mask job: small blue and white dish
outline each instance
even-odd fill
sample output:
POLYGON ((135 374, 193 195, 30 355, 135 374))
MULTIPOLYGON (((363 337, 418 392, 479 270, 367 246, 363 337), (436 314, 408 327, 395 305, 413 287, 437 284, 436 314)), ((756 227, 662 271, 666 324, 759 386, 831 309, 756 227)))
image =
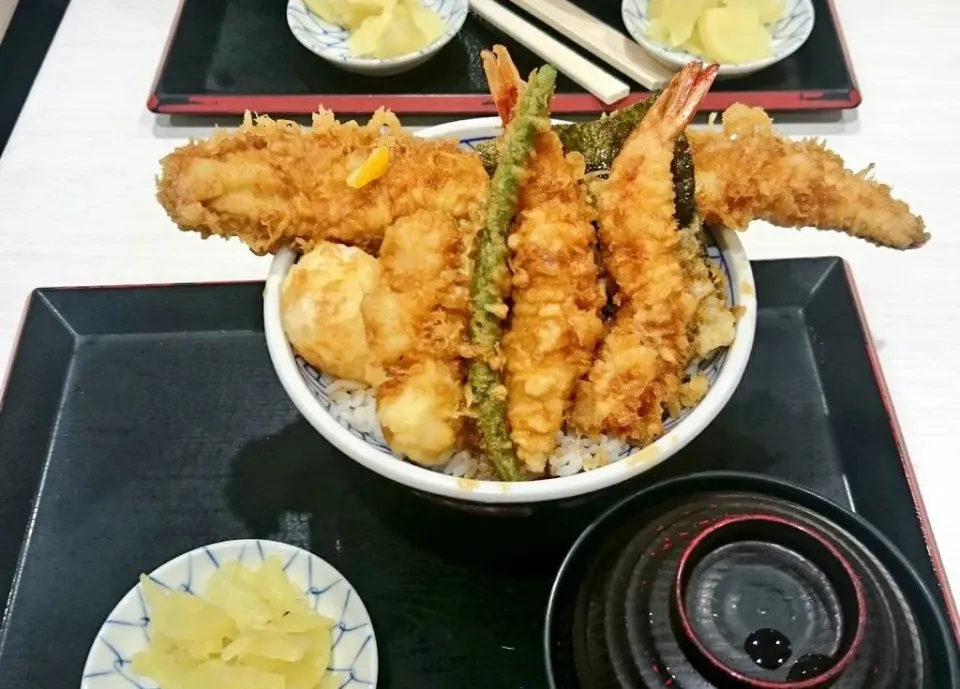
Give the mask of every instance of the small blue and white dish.
MULTIPOLYGON (((812 0, 784 0, 783 15, 771 28, 771 55, 763 60, 734 64, 719 64, 718 78, 743 76, 757 72, 790 56, 804 44, 811 34, 815 19, 815 12, 812 0)), ((684 50, 671 48, 651 39, 648 34, 652 22, 649 16, 650 0, 622 0, 622 19, 632 38, 651 54, 657 61, 670 68, 679 69, 693 60, 701 60, 702 58, 684 50)))
MULTIPOLYGON (((351 585, 334 567, 310 552, 287 544, 265 540, 243 539, 221 542, 195 549, 168 562, 149 574, 152 579, 168 589, 195 594, 203 591, 209 578, 223 563, 235 560, 252 567, 258 567, 270 556, 278 556, 284 564, 285 573, 292 583, 301 588, 318 613, 335 621, 332 639, 330 671, 342 676, 341 686, 359 689, 376 689, 378 678, 378 649, 370 617, 361 599, 351 585)), ((147 648, 151 632, 150 615, 139 583, 112 610, 94 640, 83 671, 80 689, 158 689, 157 684, 148 678, 135 675, 131 668, 131 659, 137 653, 147 648)))
POLYGON ((444 23, 444 33, 430 44, 418 51, 392 58, 384 59, 356 56, 348 48, 349 31, 340 26, 327 22, 309 10, 303 0, 288 0, 286 15, 289 28, 298 41, 310 51, 334 65, 349 72, 373 76, 388 76, 402 73, 422 64, 432 57, 460 31, 468 14, 468 0, 423 0, 423 6, 437 13, 444 23))

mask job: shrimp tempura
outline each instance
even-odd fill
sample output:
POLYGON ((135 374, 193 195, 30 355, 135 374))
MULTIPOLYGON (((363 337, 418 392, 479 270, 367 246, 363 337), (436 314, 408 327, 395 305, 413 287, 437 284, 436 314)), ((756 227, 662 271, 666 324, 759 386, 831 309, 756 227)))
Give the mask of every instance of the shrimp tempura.
MULTIPOLYGON (((929 239, 922 218, 913 214, 907 204, 892 197, 891 188, 871 178, 872 165, 858 173, 846 168, 842 159, 815 140, 796 141, 777 134, 764 110, 735 103, 723 113, 723 132, 687 129, 686 135, 694 150, 697 180, 697 202, 704 220, 711 225, 724 225, 744 231, 752 219, 764 220, 774 225, 799 228, 809 226, 848 234, 878 245, 904 250, 921 246, 929 239)), ((642 120, 650 106, 650 100, 614 112, 600 119, 584 123, 556 125, 566 152, 578 151, 584 155, 588 170, 606 170, 620 149, 620 133, 642 120)), ((477 151, 488 168, 495 167, 498 155, 495 141, 478 144, 477 151)))
POLYGON ((631 132, 601 191, 599 224, 606 265, 619 287, 620 311, 587 378, 579 385, 571 423, 586 435, 610 434, 644 445, 663 433, 662 415, 684 394, 683 378, 692 350, 688 334, 697 306, 680 253, 671 163, 675 141, 692 117, 716 75, 716 66, 705 67, 694 61, 677 74, 641 123, 631 132))
MULTIPOLYGON (((558 136, 550 130, 538 133, 527 176, 520 189, 517 215, 507 244, 512 252, 512 325, 502 341, 506 367, 507 413, 517 453, 531 473, 544 474, 546 460, 556 446, 556 436, 563 424, 576 380, 588 370, 604 327, 598 314, 605 301, 594 256, 595 231, 592 223, 594 212, 586 201, 580 183, 584 173, 583 157, 578 153, 565 157, 558 136)), ((494 52, 481 54, 489 85, 504 121, 509 123, 514 104, 524 86, 505 48, 496 45, 494 52)))
POLYGON ((736 104, 724 111, 722 132, 693 130, 687 132, 696 168, 697 204, 705 223, 744 230, 752 219, 761 219, 777 226, 834 229, 883 246, 905 249, 921 246, 929 239, 922 218, 911 213, 907 204, 892 197, 890 187, 868 178, 870 168, 859 173, 845 169, 843 159, 814 140, 792 141, 775 133, 771 120, 762 109, 736 104))

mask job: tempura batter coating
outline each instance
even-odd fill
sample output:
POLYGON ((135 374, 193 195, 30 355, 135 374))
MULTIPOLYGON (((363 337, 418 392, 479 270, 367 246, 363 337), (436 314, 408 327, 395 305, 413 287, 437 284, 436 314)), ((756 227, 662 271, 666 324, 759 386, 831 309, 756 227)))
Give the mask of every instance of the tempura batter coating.
POLYGON ((228 237, 237 236, 257 254, 272 253, 289 243, 306 252, 322 239, 355 245, 376 253, 386 229, 398 219, 420 210, 443 211, 461 220, 483 207, 490 181, 477 157, 460 149, 457 141, 418 139, 403 131, 394 115, 379 110, 367 126, 337 122, 328 110, 314 116, 311 128, 293 122, 246 115, 242 126, 235 133, 218 132, 209 140, 189 143, 163 158, 157 198, 180 229, 228 237), (347 176, 362 164, 377 146, 390 147, 390 162, 383 176, 357 190, 347 186, 347 176))
MULTIPOLYGON (((477 235, 473 254, 474 262, 470 288, 471 312, 469 332, 472 349, 468 370, 472 406, 482 447, 500 479, 504 481, 521 480, 522 474, 508 419, 506 400, 507 392, 501 372, 503 361, 500 351, 504 320, 508 314, 507 298, 512 284, 509 268, 508 236, 518 208, 520 186, 529 173, 529 165, 539 132, 549 130, 549 106, 554 93, 557 71, 549 64, 533 71, 514 104, 503 118, 505 129, 502 158, 493 175, 485 224, 477 235)), ((508 72, 507 82, 519 86, 522 81, 512 61, 497 62, 493 53, 484 52, 483 59, 488 79, 500 80, 498 64, 508 72)), ((506 55, 506 49, 495 45, 494 52, 506 55)))
MULTIPOLYGON (((542 473, 549 454, 555 449, 557 432, 562 428, 575 382, 588 371, 603 331, 599 311, 605 300, 598 281, 593 246, 595 233, 586 213, 581 212, 582 200, 571 198, 565 204, 554 197, 553 202, 535 206, 522 214, 510 242, 514 255, 512 326, 503 339, 506 363, 507 411, 518 453, 531 472, 542 473)), ((579 194, 574 183, 572 192, 579 194)))
MULTIPOLYGON (((723 271, 707 257, 702 235, 703 231, 698 217, 694 217, 689 226, 680 228, 678 248, 681 264, 689 282, 688 291, 696 303, 692 326, 688 334, 694 358, 707 358, 717 350, 732 345, 736 335, 736 320, 732 310, 726 303, 727 282, 723 271)), ((680 409, 673 409, 670 414, 677 415, 680 409)))
POLYGON ((376 389, 377 412, 385 438, 392 449, 421 464, 434 465, 445 461, 456 447, 463 421, 464 405, 463 366, 460 357, 468 314, 466 250, 476 228, 475 224, 461 223, 445 213, 437 211, 420 211, 399 221, 387 230, 380 252, 381 278, 377 287, 365 296, 361 307, 369 345, 387 374, 387 380, 376 389))
POLYGON ((605 264, 620 288, 620 309, 586 380, 579 385, 571 420, 575 427, 586 435, 608 434, 645 445, 663 433, 663 412, 679 400, 691 349, 688 335, 698 302, 690 290, 691 277, 685 272, 679 248, 680 237, 674 213, 674 189, 671 166, 675 142, 709 88, 716 74, 716 66, 704 68, 698 63, 691 63, 675 76, 643 121, 634 129, 614 163, 600 196, 599 233, 605 256, 605 264))
MULTIPOLYGON (((704 183, 698 186, 697 200, 708 224, 723 224, 743 230, 753 218, 788 227, 814 227, 842 232, 882 246, 905 249, 922 246, 928 238, 922 218, 911 213, 906 204, 891 197, 891 188, 868 178, 868 170, 858 173, 845 169, 843 160, 816 141, 794 141, 775 134, 769 117, 760 109, 734 104, 723 115, 724 132, 687 129, 687 137, 695 147, 697 176, 704 183)), ((585 156, 588 170, 607 169, 619 151, 623 127, 640 120, 652 98, 591 122, 554 126, 564 144, 566 152, 578 151, 585 156)), ((489 170, 496 165, 498 152, 494 143, 483 143, 476 149, 489 170)))
MULTIPOLYGON (((605 302, 595 259, 594 212, 585 199, 580 183, 585 173, 583 157, 575 153, 565 158, 559 136, 550 129, 537 134, 528 169, 519 193, 517 215, 508 242, 512 272, 512 323, 502 342, 506 367, 507 411, 513 442, 528 471, 538 475, 544 472, 548 456, 555 449, 557 432, 562 428, 576 380, 588 371, 604 327, 598 313, 605 302)), ((525 87, 507 51, 498 45, 492 53, 484 53, 483 60, 491 90, 505 123, 511 121, 516 99, 525 87)))
POLYGON ((752 219, 762 219, 779 226, 833 229, 885 246, 904 249, 922 246, 929 238, 921 217, 913 215, 906 203, 892 198, 890 187, 867 178, 870 168, 859 173, 845 169, 843 159, 814 140, 792 141, 775 133, 770 119, 762 109, 735 104, 723 114, 723 132, 691 130, 687 132, 696 168, 698 207, 705 223, 744 230, 752 219))
POLYGON ((362 299, 378 284, 380 269, 377 259, 356 248, 321 241, 313 250, 303 255, 285 276, 281 290, 281 318, 284 332, 292 347, 311 365, 333 377, 374 384, 382 380, 383 374, 367 342, 361 310, 362 299))

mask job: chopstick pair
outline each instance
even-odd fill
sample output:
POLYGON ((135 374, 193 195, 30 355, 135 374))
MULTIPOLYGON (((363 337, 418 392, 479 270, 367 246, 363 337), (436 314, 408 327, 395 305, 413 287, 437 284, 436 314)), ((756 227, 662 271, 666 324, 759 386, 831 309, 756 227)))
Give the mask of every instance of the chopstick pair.
MULTIPOLYGON (((642 48, 627 37, 566 0, 511 0, 513 3, 649 89, 654 90, 664 85, 672 75, 670 71, 652 59, 642 48)), ((470 7, 475 13, 549 62, 604 103, 610 105, 629 95, 629 85, 594 64, 525 19, 493 0, 469 0, 470 7)))

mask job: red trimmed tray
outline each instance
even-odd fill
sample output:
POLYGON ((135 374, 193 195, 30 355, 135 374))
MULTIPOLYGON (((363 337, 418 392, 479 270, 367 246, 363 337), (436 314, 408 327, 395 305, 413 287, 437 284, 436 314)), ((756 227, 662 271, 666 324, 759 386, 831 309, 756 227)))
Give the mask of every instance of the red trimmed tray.
MULTIPOLYGON (((669 478, 716 470, 756 473, 813 491, 867 520, 907 558, 957 633, 957 612, 847 266, 838 258, 753 261, 758 301, 757 336, 745 375, 725 409, 694 441, 668 461, 635 479, 577 502, 533 505, 518 518, 472 514, 430 501, 342 456, 299 415, 277 379, 263 340, 262 283, 37 290, 30 299, 0 409, 0 601, 0 688, 76 689, 91 642, 109 612, 143 572, 202 544, 237 538, 268 538, 307 548, 330 562, 357 588, 373 620, 380 653, 381 689, 545 688, 543 628, 552 583, 570 545, 598 515, 625 495, 669 478)), ((931 676, 911 689, 957 689, 942 677, 931 676)))
MULTIPOLYGON (((540 58, 471 13, 459 35, 427 63, 404 74, 390 77, 367 77, 348 73, 332 66, 300 45, 286 26, 285 5, 274 0, 182 0, 147 106, 156 113, 239 114, 246 110, 274 114, 310 114, 321 104, 343 114, 367 114, 384 105, 398 113, 469 115, 495 112, 479 62, 479 51, 496 43, 506 45, 524 74, 542 62, 540 58)), ((754 75, 717 82, 701 107, 714 112, 739 101, 774 111, 830 110, 855 108, 862 100, 831 0, 813 0, 817 16, 811 37, 794 55, 754 75)), ((595 113, 609 108, 572 81, 561 76, 553 106, 554 113, 595 113)), ((572 0, 582 8, 626 34, 620 15, 620 0, 572 0)), ((631 81, 633 92, 619 106, 643 100, 650 92, 631 81)), ((557 34, 527 14, 527 18, 559 38, 557 34)), ((566 41, 574 50, 585 51, 566 41)))

